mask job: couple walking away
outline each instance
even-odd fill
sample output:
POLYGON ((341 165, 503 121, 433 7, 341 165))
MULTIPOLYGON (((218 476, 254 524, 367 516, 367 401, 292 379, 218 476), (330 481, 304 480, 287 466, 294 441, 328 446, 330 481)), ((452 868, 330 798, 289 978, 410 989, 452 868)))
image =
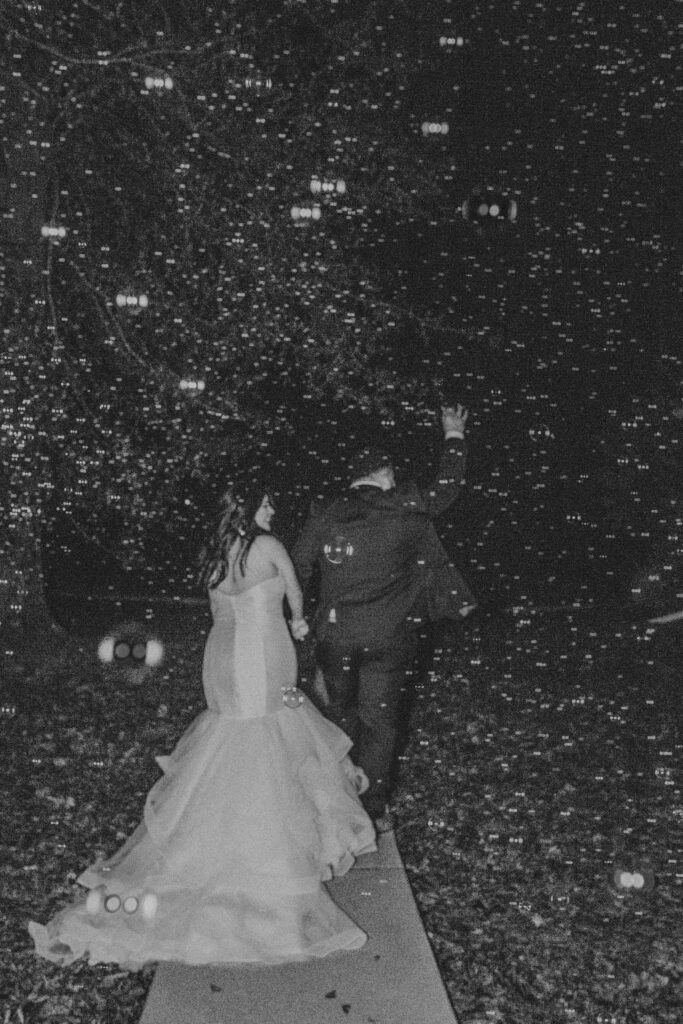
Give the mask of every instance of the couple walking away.
POLYGON ((376 849, 377 833, 391 828, 388 810, 401 696, 415 651, 415 632, 426 620, 467 614, 475 602, 440 543, 431 519, 453 503, 464 478, 466 409, 443 409, 444 451, 434 485, 424 493, 412 484, 396 486, 390 457, 377 449, 364 449, 353 462, 349 492, 325 507, 312 509, 291 556, 271 533, 272 495, 259 492, 245 498, 227 491, 215 536, 204 553, 202 578, 209 592, 213 623, 204 652, 203 683, 207 707, 190 725, 170 755, 156 758, 163 773, 147 795, 142 820, 116 854, 87 868, 76 881, 90 892, 58 912, 45 926, 30 920, 28 927, 38 955, 64 965, 86 955, 90 963, 113 962, 133 971, 152 961, 176 961, 189 964, 276 963, 304 960, 362 947, 368 936, 332 901, 323 882, 348 872, 357 857, 376 849), (301 592, 319 576, 315 650, 329 700, 323 716, 297 687, 297 660, 293 642, 308 635, 301 592), (292 616, 288 626, 283 613, 285 596, 292 616))

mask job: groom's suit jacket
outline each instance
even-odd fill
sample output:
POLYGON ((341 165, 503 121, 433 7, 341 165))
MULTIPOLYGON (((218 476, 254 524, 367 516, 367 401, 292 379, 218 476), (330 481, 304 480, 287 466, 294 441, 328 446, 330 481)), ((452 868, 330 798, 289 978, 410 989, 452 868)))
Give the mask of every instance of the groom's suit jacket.
POLYGON ((305 593, 315 574, 319 572, 319 593, 315 629, 320 640, 377 647, 401 641, 406 632, 426 622, 444 618, 457 618, 462 607, 476 602, 462 577, 450 561, 431 520, 454 502, 463 484, 466 452, 464 439, 447 439, 437 475, 431 487, 422 491, 411 481, 387 492, 369 485, 350 488, 344 495, 325 505, 314 505, 291 554, 305 593))

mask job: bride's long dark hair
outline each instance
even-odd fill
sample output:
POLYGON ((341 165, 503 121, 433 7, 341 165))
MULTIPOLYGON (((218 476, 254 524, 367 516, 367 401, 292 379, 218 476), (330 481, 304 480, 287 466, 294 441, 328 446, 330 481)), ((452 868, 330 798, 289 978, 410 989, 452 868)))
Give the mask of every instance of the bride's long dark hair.
POLYGON ((200 568, 199 579, 200 585, 212 589, 218 586, 227 575, 228 567, 228 554, 235 541, 239 540, 240 548, 237 562, 243 576, 249 549, 258 535, 269 533, 256 524, 254 517, 264 499, 270 493, 261 485, 254 485, 238 495, 233 487, 229 487, 222 496, 220 502, 220 518, 214 533, 202 550, 199 557, 200 568))

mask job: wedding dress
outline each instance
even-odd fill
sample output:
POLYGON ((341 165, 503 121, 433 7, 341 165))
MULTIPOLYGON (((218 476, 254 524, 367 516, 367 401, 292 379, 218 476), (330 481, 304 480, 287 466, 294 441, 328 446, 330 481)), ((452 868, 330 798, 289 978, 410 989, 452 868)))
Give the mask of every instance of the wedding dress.
POLYGON ((213 621, 204 652, 203 681, 207 707, 190 725, 171 754, 155 758, 164 773, 147 795, 142 822, 114 855, 87 868, 76 880, 91 892, 59 912, 44 926, 31 920, 28 927, 39 955, 65 965, 86 954, 90 963, 115 962, 131 970, 160 959, 191 964, 248 962, 275 963, 308 959, 363 946, 368 936, 331 900, 323 881, 349 872, 357 856, 376 849, 374 828, 357 796, 357 771, 348 756, 352 741, 296 690, 296 653, 283 614, 284 583, 278 574, 239 593, 228 593, 223 584, 210 591, 213 621))

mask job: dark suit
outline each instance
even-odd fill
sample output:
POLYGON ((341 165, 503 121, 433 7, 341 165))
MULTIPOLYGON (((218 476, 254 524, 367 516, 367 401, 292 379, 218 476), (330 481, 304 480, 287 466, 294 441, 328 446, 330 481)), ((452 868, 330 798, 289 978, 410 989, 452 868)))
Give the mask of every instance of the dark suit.
POLYGON ((317 568, 320 574, 318 607, 315 624, 318 663, 321 667, 330 701, 324 713, 348 733, 354 743, 353 759, 364 769, 371 783, 363 802, 373 818, 381 814, 389 796, 396 743, 399 708, 406 681, 406 673, 413 660, 419 626, 443 617, 458 618, 461 607, 476 602, 448 557, 430 520, 452 504, 462 486, 466 452, 464 440, 447 440, 436 480, 426 492, 410 482, 387 492, 370 485, 357 486, 325 507, 313 506, 291 555, 305 591, 317 568))

